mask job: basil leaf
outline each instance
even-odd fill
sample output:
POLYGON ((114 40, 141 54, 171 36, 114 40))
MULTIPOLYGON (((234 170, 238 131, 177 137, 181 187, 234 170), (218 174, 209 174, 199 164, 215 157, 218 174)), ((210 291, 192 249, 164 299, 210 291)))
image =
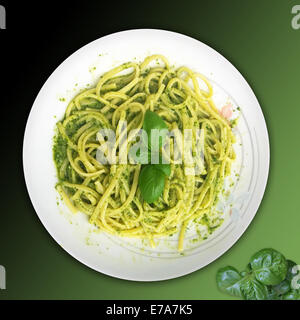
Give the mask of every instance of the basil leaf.
POLYGON ((242 297, 246 300, 266 300, 268 297, 268 291, 266 286, 257 280, 254 276, 255 275, 250 275, 243 278, 240 284, 240 288, 242 295, 242 297))
POLYGON ((282 296, 282 300, 300 300, 300 292, 297 290, 292 290, 282 296))
POLYGON ((287 263, 285 258, 282 254, 277 251, 273 249, 263 249, 258 252, 252 256, 250 262, 252 270, 257 280, 266 285, 276 285, 285 279, 287 272, 287 263))
POLYGON ((170 164, 157 164, 156 166, 155 164, 155 168, 158 170, 159 170, 164 173, 165 176, 170 176, 171 172, 171 168, 170 164))
POLYGON ((147 110, 145 114, 143 126, 143 128, 146 132, 148 136, 148 147, 155 151, 158 151, 162 146, 168 133, 168 128, 166 124, 162 118, 157 114, 154 112, 147 110))
POLYGON ((287 270, 286 281, 287 279, 290 283, 291 282, 295 275, 292 271, 293 267, 297 265, 294 261, 288 260, 287 259, 287 264, 288 272, 287 270))
POLYGON ((290 291, 291 289, 291 285, 290 287, 291 282, 286 279, 284 280, 277 285, 273 286, 274 291, 279 295, 282 295, 290 291))
POLYGON ((165 181, 165 177, 164 173, 160 170, 156 169, 156 165, 148 165, 144 167, 143 167, 140 174, 139 179, 139 186, 143 199, 148 203, 152 203, 156 201, 160 196, 162 193, 164 189, 165 181))
POLYGON ((217 274, 217 282, 219 289, 232 295, 238 296, 248 300, 300 300, 300 289, 293 289, 291 282, 295 275, 293 269, 296 263, 290 260, 286 260, 282 254, 273 249, 267 248, 260 251, 253 255, 250 262, 245 269, 245 270, 239 273, 236 269, 230 266, 219 270, 217 274))
POLYGON ((291 282, 293 278, 295 275, 292 271, 293 267, 297 264, 296 263, 290 260, 286 260, 287 262, 287 266, 288 270, 286 276, 286 278, 281 282, 279 284, 272 287, 274 291, 275 291, 277 295, 283 295, 291 291, 291 282))
POLYGON ((235 268, 231 266, 227 266, 218 270, 216 277, 217 283, 218 288, 222 291, 231 295, 239 297, 243 297, 240 289, 240 283, 242 279, 242 277, 239 272, 235 268))
POLYGON ((273 288, 274 287, 270 286, 269 285, 268 290, 267 300, 280 300, 281 298, 278 294, 273 288))

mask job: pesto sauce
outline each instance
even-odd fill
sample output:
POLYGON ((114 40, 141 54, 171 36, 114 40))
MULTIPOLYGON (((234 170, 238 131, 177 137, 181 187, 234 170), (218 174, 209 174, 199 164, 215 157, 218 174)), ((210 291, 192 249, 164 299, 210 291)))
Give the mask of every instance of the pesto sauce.
POLYGON ((64 161, 67 157, 67 142, 59 132, 54 136, 53 147, 53 156, 56 167, 58 169, 60 168, 64 161))

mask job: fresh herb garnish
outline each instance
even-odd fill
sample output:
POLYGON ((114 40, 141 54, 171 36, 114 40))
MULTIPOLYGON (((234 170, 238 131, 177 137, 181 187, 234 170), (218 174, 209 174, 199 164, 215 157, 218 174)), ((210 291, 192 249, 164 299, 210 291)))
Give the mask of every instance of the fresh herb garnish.
POLYGON ((218 288, 224 292, 234 296, 240 297, 246 300, 300 300, 300 289, 294 289, 291 284, 292 280, 296 275, 293 271, 293 267, 297 264, 290 260, 286 260, 284 256, 279 252, 273 249, 263 249, 252 256, 246 270, 240 272, 232 266, 228 266, 218 270, 216 278, 218 288))
POLYGON ((161 195, 164 189, 166 176, 169 176, 171 172, 170 164, 164 164, 162 160, 162 155, 160 149, 163 145, 168 132, 167 129, 168 128, 166 124, 162 118, 154 112, 147 110, 145 116, 144 121, 143 128, 146 132, 148 137, 148 141, 147 145, 148 149, 143 152, 139 154, 140 159, 149 159, 153 154, 157 153, 158 163, 156 164, 150 164, 143 167, 140 174, 139 179, 139 187, 142 196, 144 200, 148 203, 152 203, 156 201, 161 195))
POLYGON ((170 164, 164 164, 160 163, 160 164, 155 165, 155 168, 160 171, 166 176, 170 176, 171 172, 171 169, 170 164))
POLYGON ((271 249, 263 249, 253 255, 250 261, 251 268, 257 280, 266 285, 276 285, 285 279, 287 272, 287 263, 285 258, 282 254, 275 250, 271 249))
POLYGON ((151 149, 155 152, 159 150, 162 146, 163 145, 168 132, 168 128, 166 124, 162 118, 157 114, 154 112, 147 110, 145 114, 143 126, 143 128, 146 132, 148 137, 148 146, 151 151, 151 149))
POLYGON ((139 178, 139 187, 144 200, 149 203, 152 203, 157 200, 162 193, 164 189, 165 181, 165 176, 163 172, 155 168, 155 165, 148 165, 142 168, 139 178))

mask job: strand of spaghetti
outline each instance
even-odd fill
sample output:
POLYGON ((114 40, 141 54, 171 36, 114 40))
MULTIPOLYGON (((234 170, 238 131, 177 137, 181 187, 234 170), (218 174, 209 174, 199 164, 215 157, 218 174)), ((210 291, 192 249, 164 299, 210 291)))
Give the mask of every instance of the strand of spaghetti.
POLYGON ((95 89, 96 95, 100 96, 100 92, 102 87, 104 83, 110 79, 115 75, 123 71, 124 70, 131 68, 134 68, 135 70, 135 77, 136 79, 139 75, 140 70, 139 66, 134 63, 130 63, 130 62, 121 65, 104 74, 100 79, 96 87, 96 91, 95 89))
POLYGON ((125 202, 118 208, 109 210, 110 212, 114 213, 118 212, 122 212, 133 200, 138 185, 138 181, 141 165, 137 165, 136 169, 135 170, 134 176, 130 192, 125 202))
POLYGON ((87 155, 85 151, 85 145, 88 139, 92 136, 96 135, 96 134, 99 130, 97 127, 96 129, 93 127, 87 130, 79 137, 78 142, 78 154, 81 161, 84 165, 89 173, 94 172, 96 172, 96 168, 92 165, 90 161, 88 160, 87 155))
POLYGON ((150 62, 154 60, 159 59, 163 61, 165 65, 165 68, 168 69, 169 69, 169 63, 168 61, 164 56, 156 54, 156 55, 149 56, 141 63, 140 68, 141 71, 144 71, 150 62))
POLYGON ((115 187, 119 180, 119 178, 124 168, 123 169, 123 165, 120 165, 117 170, 115 175, 112 179, 110 183, 102 196, 95 209, 90 219, 90 223, 94 223, 97 218, 99 214, 101 209, 108 198, 115 187))
POLYGON ((74 184, 66 182, 61 182, 62 185, 68 187, 68 188, 72 188, 78 190, 80 190, 88 194, 91 194, 95 199, 99 199, 99 194, 94 190, 93 189, 81 184, 74 184))
MULTIPOLYGON (((195 179, 195 175, 193 174, 186 174, 185 181, 186 189, 184 205, 185 204, 184 210, 182 212, 183 217, 186 213, 187 215, 190 210, 192 203, 194 195, 195 179)), ((194 122, 191 123, 187 114, 186 109, 185 111, 181 111, 182 117, 183 126, 184 130, 190 130, 194 127, 194 122)), ((178 246, 178 251, 181 251, 183 248, 183 242, 186 225, 183 225, 182 228, 181 232, 182 236, 179 237, 178 246)), ((188 159, 184 158, 184 170, 190 169, 188 159)))
POLYGON ((57 125, 57 127, 59 131, 62 136, 67 142, 70 147, 75 150, 77 150, 77 146, 73 143, 66 133, 64 128, 61 122, 58 122, 57 125))
POLYGON ((78 211, 76 207, 74 207, 74 206, 67 195, 64 191, 62 187, 60 186, 62 185, 57 185, 56 188, 59 193, 63 199, 65 203, 71 211, 71 212, 76 213, 78 211))
POLYGON ((72 152, 71 148, 68 148, 67 151, 67 157, 72 168, 77 172, 79 176, 86 177, 96 177, 100 175, 101 173, 105 172, 105 169, 101 169, 97 171, 90 173, 84 172, 80 167, 76 165, 72 157, 72 152))

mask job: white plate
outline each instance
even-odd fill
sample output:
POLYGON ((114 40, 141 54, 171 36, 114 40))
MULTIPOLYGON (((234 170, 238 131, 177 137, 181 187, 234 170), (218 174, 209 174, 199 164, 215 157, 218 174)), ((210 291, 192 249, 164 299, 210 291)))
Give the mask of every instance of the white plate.
POLYGON ((23 159, 25 178, 29 194, 34 207, 41 221, 50 234, 65 250, 82 263, 98 271, 118 278, 141 281, 154 281, 174 278, 190 273, 207 265, 224 253, 236 242, 246 229, 256 213, 264 193, 269 169, 269 145, 267 129, 259 104, 252 90, 243 77, 232 64, 214 50, 201 42, 180 34, 163 30, 141 29, 116 33, 99 39, 81 48, 62 63, 47 80, 36 98, 29 116, 24 136, 23 159), (238 141, 235 146, 238 158, 234 165, 232 178, 226 183, 230 184, 232 180, 236 181, 229 199, 219 204, 224 210, 226 219, 222 226, 206 240, 201 242, 193 241, 196 233, 192 230, 188 235, 183 256, 176 252, 176 236, 158 241, 157 249, 151 249, 147 244, 140 241, 114 237, 98 231, 88 223, 87 217, 83 214, 72 215, 62 203, 57 204, 59 198, 54 188, 56 181, 56 174, 52 156, 52 141, 55 124, 63 115, 68 101, 82 88, 94 85, 102 73, 121 63, 134 60, 140 61, 148 55, 157 53, 164 54, 174 66, 184 65, 205 75, 213 82, 217 106, 222 107, 228 100, 241 108, 240 119, 236 131, 238 141), (240 173, 240 178, 235 179, 235 173, 240 173))

